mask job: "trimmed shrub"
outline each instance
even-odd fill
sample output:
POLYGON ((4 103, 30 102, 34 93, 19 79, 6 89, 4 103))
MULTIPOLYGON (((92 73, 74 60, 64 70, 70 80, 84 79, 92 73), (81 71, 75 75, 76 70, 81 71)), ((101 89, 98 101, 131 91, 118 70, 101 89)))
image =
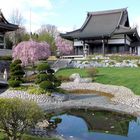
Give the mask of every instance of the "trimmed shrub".
POLYGON ((39 75, 38 73, 37 78, 35 82, 37 84, 42 83, 40 82, 45 81, 49 79, 49 76, 47 74, 43 73, 40 74, 39 75))
POLYGON ((36 67, 37 71, 42 72, 44 72, 48 70, 49 68, 50 70, 50 67, 48 63, 40 63, 42 64, 38 64, 37 69, 36 67))
POLYGON ((99 73, 98 69, 94 68, 89 68, 88 67, 87 72, 89 76, 89 77, 93 77, 97 75, 97 73, 99 73))
POLYGON ((15 60, 10 66, 10 78, 8 82, 10 87, 17 87, 21 85, 19 84, 23 82, 23 75, 25 74, 21 66, 21 60, 15 60))
POLYGON ((49 81, 44 81, 40 83, 39 87, 47 91, 53 91, 54 89, 54 85, 49 81))
POLYGON ((9 80, 8 82, 10 87, 16 87, 20 86, 21 81, 15 80, 9 80))
POLYGON ((46 94, 47 93, 46 90, 39 88, 33 87, 29 87, 28 92, 30 94, 35 94, 39 95, 42 94, 46 94))
POLYGON ((56 90, 58 86, 59 87, 61 85, 61 81, 56 78, 54 74, 54 70, 50 68, 51 67, 47 64, 49 63, 41 63, 43 64, 39 64, 37 67, 37 70, 40 72, 37 76, 37 78, 35 82, 37 84, 39 84, 39 87, 47 91, 50 91, 51 92, 56 90))
POLYGON ((19 59, 15 60, 14 59, 14 64, 17 65, 17 64, 21 64, 23 62, 19 59))
POLYGON ((55 87, 59 87, 61 85, 61 81, 59 80, 55 77, 54 78, 54 79, 53 83, 55 87))

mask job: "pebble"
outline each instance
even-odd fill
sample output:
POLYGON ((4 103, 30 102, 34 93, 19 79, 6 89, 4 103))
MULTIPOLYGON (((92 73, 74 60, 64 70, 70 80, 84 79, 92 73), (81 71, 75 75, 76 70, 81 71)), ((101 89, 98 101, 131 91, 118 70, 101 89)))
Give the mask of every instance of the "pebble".
POLYGON ((79 83, 69 82, 67 83, 62 83, 61 88, 68 90, 81 89, 86 89, 98 91, 112 94, 114 96, 110 101, 109 99, 103 96, 99 96, 98 94, 79 94, 81 95, 72 94, 68 95, 64 94, 53 93, 52 96, 42 95, 37 95, 29 94, 25 92, 21 91, 9 90, 9 89, 1 94, 0 93, 0 97, 9 98, 13 98, 15 97, 25 99, 32 100, 38 103, 44 110, 48 111, 61 109, 78 108, 91 108, 98 107, 104 109, 127 113, 130 114, 134 114, 138 116, 140 116, 140 96, 134 95, 134 93, 129 89, 125 87, 121 86, 117 86, 107 85, 96 83, 79 83))
POLYGON ((15 90, 9 90, 8 88, 8 90, 4 92, 1 94, 0 95, 1 98, 21 98, 27 100, 27 99, 31 101, 34 101, 38 103, 44 103, 48 102, 46 103, 57 102, 61 102, 67 99, 66 95, 67 96, 68 95, 60 94, 55 94, 57 93, 52 94, 52 96, 43 95, 39 95, 29 94, 23 91, 15 90))

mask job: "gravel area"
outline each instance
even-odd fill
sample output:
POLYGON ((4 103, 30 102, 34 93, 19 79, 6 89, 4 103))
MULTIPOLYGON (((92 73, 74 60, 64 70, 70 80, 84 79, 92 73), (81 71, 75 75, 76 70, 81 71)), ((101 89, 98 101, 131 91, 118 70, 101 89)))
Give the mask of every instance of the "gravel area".
POLYGON ((12 98, 16 97, 37 102, 44 110, 49 111, 57 111, 62 109, 79 108, 96 108, 114 111, 130 114, 132 114, 136 116, 140 116, 140 96, 138 96, 134 95, 132 91, 126 87, 118 86, 105 85, 97 83, 78 83, 71 82, 67 83, 62 83, 61 87, 68 90, 68 89, 72 90, 73 89, 86 89, 109 93, 113 95, 114 95, 114 97, 110 99, 106 97, 102 96, 100 96, 97 94, 82 94, 78 95, 74 94, 67 94, 69 95, 55 93, 51 96, 43 95, 32 95, 22 91, 8 90, 0 94, 0 97, 8 98, 12 98))

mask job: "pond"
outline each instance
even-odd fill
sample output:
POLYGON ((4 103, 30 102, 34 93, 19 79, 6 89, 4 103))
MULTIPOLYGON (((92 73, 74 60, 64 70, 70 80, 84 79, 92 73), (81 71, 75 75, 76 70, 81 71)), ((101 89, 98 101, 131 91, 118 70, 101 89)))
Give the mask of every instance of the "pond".
POLYGON ((0 94, 6 90, 7 90, 7 87, 5 86, 0 85, 0 94))
POLYGON ((64 137, 64 139, 69 140, 140 140, 140 118, 138 118, 131 116, 113 112, 98 110, 72 109, 71 109, 53 117, 52 119, 56 118, 58 117, 62 119, 61 123, 57 125, 56 132, 60 135, 64 137))

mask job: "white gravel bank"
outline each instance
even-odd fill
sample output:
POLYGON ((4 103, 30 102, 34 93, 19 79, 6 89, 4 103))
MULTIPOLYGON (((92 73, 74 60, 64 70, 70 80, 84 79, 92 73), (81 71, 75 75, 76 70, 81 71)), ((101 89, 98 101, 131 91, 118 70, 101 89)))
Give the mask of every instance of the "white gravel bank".
POLYGON ((50 110, 66 109, 73 108, 94 108, 94 107, 108 110, 112 110, 120 112, 122 112, 135 115, 136 116, 140 116, 140 96, 134 95, 134 93, 129 89, 125 87, 119 86, 106 85, 97 83, 79 83, 70 82, 66 83, 62 83, 61 88, 73 90, 76 89, 85 89, 92 90, 109 93, 115 96, 111 99, 111 101, 106 97, 101 96, 93 94, 79 95, 66 95, 60 94, 60 96, 57 94, 52 95, 54 96, 40 95, 31 95, 23 91, 20 91, 8 90, 0 94, 0 97, 8 98, 12 98, 16 97, 29 100, 32 100, 36 102, 44 109, 49 111, 50 110))

